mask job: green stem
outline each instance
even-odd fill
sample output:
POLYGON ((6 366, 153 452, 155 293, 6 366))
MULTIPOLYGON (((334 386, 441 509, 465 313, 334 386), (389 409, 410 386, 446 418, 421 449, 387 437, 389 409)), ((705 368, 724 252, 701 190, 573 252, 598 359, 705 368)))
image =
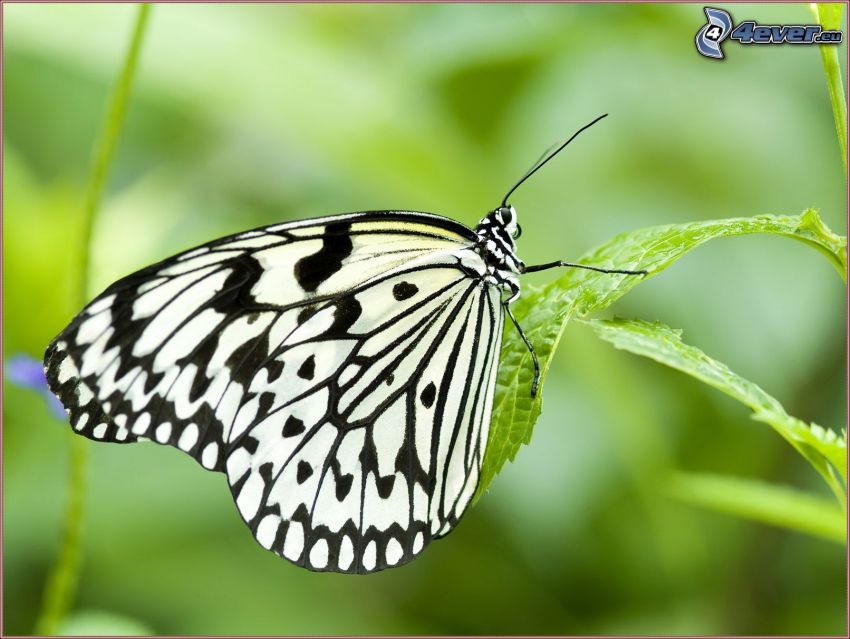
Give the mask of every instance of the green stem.
POLYGON ((767 483, 757 480, 730 476, 699 473, 673 472, 666 484, 666 491, 670 496, 692 504, 720 512, 787 529, 808 534, 841 544, 846 544, 846 519, 844 511, 830 498, 807 493, 791 487, 767 483))
POLYGON ((92 169, 83 211, 82 232, 81 245, 84 249, 81 255, 78 292, 78 301, 80 306, 88 301, 88 294, 87 290, 91 241, 95 219, 123 123, 129 94, 136 68, 140 49, 150 10, 150 4, 139 5, 132 39, 119 77, 109 104, 107 116, 94 149, 92 169))
POLYGON ((41 611, 37 620, 35 634, 40 635, 54 635, 72 603, 76 593, 82 557, 82 518, 87 460, 87 442, 83 438, 69 433, 71 440, 71 452, 69 486, 69 493, 62 544, 59 556, 49 577, 44 592, 41 611))
MULTIPOLYGON (((93 152, 91 175, 88 185, 81 220, 81 249, 75 302, 79 308, 88 301, 88 285, 92 236, 102 194, 114 157, 120 133, 125 117, 129 95, 150 10, 150 4, 140 4, 138 9, 131 41, 117 83, 109 101, 107 115, 93 152)), ((74 600, 78 586, 82 556, 83 510, 88 451, 86 439, 72 435, 69 482, 69 494, 60 553, 47 580, 35 632, 39 635, 55 635, 74 600)))
MULTIPOLYGON (((819 45, 821 55, 827 81, 827 85, 833 112, 835 124, 845 175, 847 175, 847 113, 844 89, 839 61, 838 51, 839 45, 819 45)), ((835 3, 819 3, 810 5, 815 18, 826 30, 839 30, 843 5, 835 3)))

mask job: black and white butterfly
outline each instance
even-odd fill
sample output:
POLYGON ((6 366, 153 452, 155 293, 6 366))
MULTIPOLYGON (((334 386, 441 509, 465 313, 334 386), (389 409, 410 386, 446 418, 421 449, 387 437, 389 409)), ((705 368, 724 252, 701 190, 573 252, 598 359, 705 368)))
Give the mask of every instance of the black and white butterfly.
POLYGON ((268 226, 222 238, 154 264, 114 283, 85 307, 48 347, 44 363, 50 387, 67 408, 74 431, 93 440, 122 443, 149 440, 181 449, 207 469, 225 473, 240 514, 262 546, 310 570, 367 573, 404 564, 455 526, 475 493, 486 448, 504 319, 520 292, 519 274, 566 263, 526 267, 516 254, 517 214, 507 201, 514 189, 571 140, 536 163, 474 230, 442 216, 408 211, 371 211, 268 226))

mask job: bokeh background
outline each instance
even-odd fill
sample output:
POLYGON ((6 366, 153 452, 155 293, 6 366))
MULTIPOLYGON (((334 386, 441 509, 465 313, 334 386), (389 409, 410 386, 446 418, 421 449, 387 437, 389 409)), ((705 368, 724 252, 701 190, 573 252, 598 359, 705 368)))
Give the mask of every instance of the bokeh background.
MULTIPOLYGON (((618 232, 650 225, 765 213, 794 214, 814 204, 835 232, 846 233, 845 183, 819 52, 811 46, 745 47, 727 42, 725 62, 698 56, 693 36, 705 21, 701 5, 511 5, 162 5, 153 7, 126 123, 93 241, 91 293, 132 270, 217 236, 272 222, 371 208, 404 208, 438 212, 473 225, 546 147, 602 113, 611 113, 513 197, 525 230, 519 246, 526 263, 573 258, 618 232)), ((812 469, 766 425, 750 421, 746 408, 691 379, 603 344, 584 326, 570 325, 546 383, 544 411, 531 442, 451 535, 406 567, 364 577, 308 573, 258 547, 236 513, 223 476, 207 473, 179 452, 154 445, 89 445, 83 566, 74 622, 116 633, 207 634, 439 633, 626 634, 840 634, 846 631, 845 548, 839 544, 699 509, 669 497, 670 470, 728 473, 828 493, 812 469)), ((132 5, 3 5, 4 208, 3 355, 40 353, 73 314, 71 284, 79 262, 81 210, 92 148, 137 10, 132 5)), ((714 241, 633 291, 613 309, 618 315, 662 321, 685 330, 685 339, 775 395, 792 415, 838 429, 845 423, 845 289, 827 259, 799 243, 770 236, 714 241)), ((40 395, 4 384, 4 631, 30 634, 59 541, 67 491, 70 429, 51 414, 40 395)), ((809 8, 802 4, 731 6, 733 17, 771 24, 811 22, 809 8)))

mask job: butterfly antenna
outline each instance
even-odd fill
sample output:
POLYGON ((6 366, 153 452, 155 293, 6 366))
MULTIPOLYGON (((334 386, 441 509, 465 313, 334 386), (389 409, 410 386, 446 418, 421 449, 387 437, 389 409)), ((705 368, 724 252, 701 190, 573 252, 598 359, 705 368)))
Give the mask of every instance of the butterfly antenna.
POLYGON ((581 133, 595 124, 607 116, 609 114, 603 114, 578 130, 568 139, 553 151, 554 145, 547 150, 532 166, 525 174, 508 192, 503 199, 501 207, 506 207, 508 198, 514 193, 516 189, 554 157, 561 151, 574 139, 581 133))

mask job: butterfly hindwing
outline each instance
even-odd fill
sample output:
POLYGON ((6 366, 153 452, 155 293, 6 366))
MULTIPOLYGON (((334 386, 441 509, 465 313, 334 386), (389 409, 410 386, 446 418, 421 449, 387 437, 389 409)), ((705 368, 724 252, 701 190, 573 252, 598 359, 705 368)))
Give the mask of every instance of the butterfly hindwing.
MULTIPOLYGON (((498 294, 452 268, 429 269, 430 284, 436 289, 418 300, 393 301, 394 309, 371 305, 372 316, 355 323, 339 340, 345 342, 342 359, 337 341, 327 342, 311 326, 324 309, 287 338, 267 368, 258 372, 254 398, 240 409, 235 421, 227 470, 238 509, 262 545, 309 569, 368 572, 410 561, 429 541, 450 531, 467 505, 475 489, 487 434, 501 327, 498 294), (295 379, 303 370, 303 356, 320 371, 325 348, 332 348, 335 366, 302 382, 295 379), (309 350, 297 336, 301 329, 317 340, 309 350), (273 366, 282 371, 278 378, 266 373, 273 366), (292 395, 283 391, 296 387, 301 391, 292 395), (282 399, 276 405, 262 397, 282 399)), ((361 291, 353 297, 368 299, 389 285, 411 284, 413 273, 404 272, 361 291)))
POLYGON ((465 227, 444 218, 420 213, 372 212, 268 227, 224 238, 166 260, 120 280, 89 304, 51 344, 44 359, 49 385, 68 410, 74 430, 97 441, 130 442, 143 438, 180 448, 208 469, 226 472, 240 512, 261 545, 311 569, 364 573, 409 561, 433 538, 445 534, 456 523, 474 493, 487 434, 502 325, 499 291, 475 276, 485 268, 465 227))

